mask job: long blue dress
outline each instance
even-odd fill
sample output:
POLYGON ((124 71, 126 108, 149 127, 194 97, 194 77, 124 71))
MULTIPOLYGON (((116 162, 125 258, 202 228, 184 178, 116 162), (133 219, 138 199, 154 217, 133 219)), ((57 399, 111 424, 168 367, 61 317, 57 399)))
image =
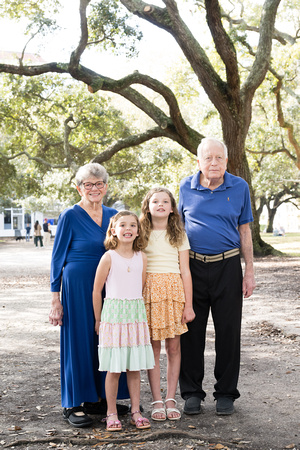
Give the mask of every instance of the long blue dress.
MULTIPOLYGON (((97 402, 99 397, 105 398, 104 384, 105 374, 98 371, 98 337, 94 329, 94 319, 92 293, 95 274, 99 261, 105 251, 104 241, 110 218, 118 212, 114 209, 103 206, 103 214, 101 227, 89 216, 85 210, 78 205, 74 206, 63 211, 59 217, 53 249, 51 265, 51 292, 58 292, 62 289, 61 299, 64 313, 60 344, 61 360, 61 392, 62 406, 67 408, 78 406, 83 402, 97 402)), ((120 378, 118 397, 120 399, 129 397, 125 376, 120 378)))

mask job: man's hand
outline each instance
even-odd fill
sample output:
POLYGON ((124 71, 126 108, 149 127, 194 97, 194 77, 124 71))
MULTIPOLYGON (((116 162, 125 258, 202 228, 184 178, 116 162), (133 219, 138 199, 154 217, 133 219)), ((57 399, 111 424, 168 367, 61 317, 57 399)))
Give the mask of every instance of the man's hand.
POLYGON ((247 268, 245 271, 245 275, 244 275, 242 287, 244 298, 247 298, 251 296, 256 286, 254 275, 253 271, 251 271, 247 272, 247 268))

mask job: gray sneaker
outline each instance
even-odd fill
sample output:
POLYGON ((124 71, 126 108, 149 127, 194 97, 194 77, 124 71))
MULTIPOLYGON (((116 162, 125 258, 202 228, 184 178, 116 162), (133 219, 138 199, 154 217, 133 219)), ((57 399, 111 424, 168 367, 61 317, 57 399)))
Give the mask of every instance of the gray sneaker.
POLYGON ((234 403, 233 399, 230 397, 220 397, 217 399, 216 406, 216 414, 219 415, 230 415, 234 413, 234 407, 233 403, 234 403))
POLYGON ((191 397, 187 399, 186 399, 184 407, 184 413, 190 415, 195 415, 200 414, 202 413, 201 404, 201 399, 198 397, 191 397))

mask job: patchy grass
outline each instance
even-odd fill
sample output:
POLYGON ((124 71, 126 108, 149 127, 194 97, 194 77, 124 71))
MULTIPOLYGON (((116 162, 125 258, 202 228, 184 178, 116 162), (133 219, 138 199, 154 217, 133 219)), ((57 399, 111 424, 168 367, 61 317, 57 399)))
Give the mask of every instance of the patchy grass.
POLYGON ((261 236, 264 241, 271 245, 277 250, 289 256, 293 256, 300 257, 300 233, 288 233, 284 236, 274 236, 270 233, 261 233, 261 236))

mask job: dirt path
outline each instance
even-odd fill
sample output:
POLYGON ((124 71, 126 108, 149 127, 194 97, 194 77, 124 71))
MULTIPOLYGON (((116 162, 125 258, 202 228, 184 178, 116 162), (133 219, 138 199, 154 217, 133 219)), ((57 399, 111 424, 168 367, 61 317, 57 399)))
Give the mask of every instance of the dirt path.
MULTIPOLYGON (((59 361, 59 330, 48 323, 50 297, 48 284, 51 249, 36 249, 30 243, 12 241, 0 244, 0 359, 0 448, 34 449, 65 448, 88 449, 92 448, 143 449, 257 449, 300 449, 300 258, 268 258, 255 260, 257 282, 258 286, 252 298, 244 302, 242 360, 239 388, 242 396, 236 403, 236 413, 229 417, 216 416, 212 395, 214 382, 213 375, 214 351, 213 326, 209 325, 206 354, 206 376, 204 384, 207 394, 204 411, 200 416, 183 416, 180 422, 153 423, 151 431, 137 433, 129 424, 129 417, 122 419, 124 432, 113 435, 105 432, 99 417, 94 417, 94 425, 91 429, 79 430, 72 428, 62 420, 60 402, 59 361)), ((149 418, 151 397, 146 373, 142 372, 142 402, 146 414, 149 418)), ((165 396, 166 372, 164 367, 162 375, 165 396)), ((177 397, 181 410, 184 405, 178 393, 177 397)), ((162 365, 165 367, 166 356, 162 354, 162 365)))

